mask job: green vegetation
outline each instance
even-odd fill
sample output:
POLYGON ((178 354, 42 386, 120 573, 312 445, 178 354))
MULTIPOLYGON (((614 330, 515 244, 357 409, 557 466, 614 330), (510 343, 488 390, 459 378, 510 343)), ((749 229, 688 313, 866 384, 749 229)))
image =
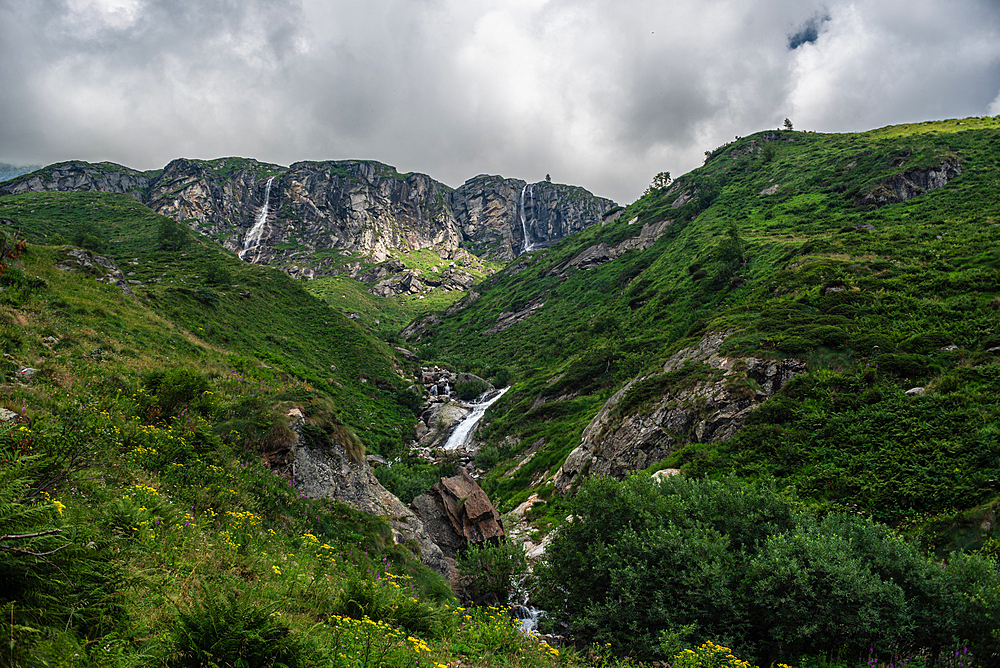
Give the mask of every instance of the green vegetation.
MULTIPOLYGON (((277 270, 251 265, 125 195, 49 192, 0 197, 0 217, 28 240, 0 238, 0 404, 7 418, 0 427, 0 622, 11 665, 478 665, 617 665, 627 656, 693 667, 790 664, 800 668, 885 664, 989 665, 998 651, 1000 453, 1000 293, 1000 118, 974 118, 907 125, 841 135, 769 130, 708 151, 704 167, 672 180, 666 171, 614 220, 517 259, 500 272, 468 255, 446 260, 426 249, 397 258, 423 280, 454 263, 476 276, 478 298, 457 309, 458 290, 380 299, 351 278, 295 281, 277 270), (301 437, 313 447, 340 449, 352 463, 377 452, 393 462, 375 474, 407 503, 452 469, 452 461, 432 465, 406 453, 420 406, 412 385, 419 365, 397 357, 393 345, 406 345, 417 357, 512 386, 479 427, 484 487, 502 512, 537 494, 528 516, 534 541, 556 528, 537 592, 554 628, 568 629, 584 655, 521 637, 504 610, 461 610, 443 581, 420 565, 414 546, 396 543, 386 521, 324 499, 306 499, 279 473, 294 432, 289 411, 302 412, 301 437), (555 493, 555 475, 601 407, 618 392, 606 428, 637 418, 651 420, 666 393, 699 389, 723 377, 711 359, 663 366, 675 353, 721 331, 726 364, 797 358, 806 369, 750 414, 741 430, 727 441, 701 442, 694 428, 655 469, 680 468, 683 474, 656 484, 644 473, 625 480, 591 479, 572 497, 555 493), (134 295, 114 286, 103 260, 77 272, 68 242, 114 258, 134 295), (574 263, 601 243, 612 260, 574 263), (409 342, 398 333, 414 317, 424 326, 409 342), (925 192, 922 185, 948 177, 948 185, 925 192)), ((469 595, 502 601, 521 566, 519 545, 469 549, 462 558, 469 595)), ((247 170, 264 177, 281 168, 239 158, 198 163, 223 175, 247 170)), ((755 380, 726 380, 734 396, 757 397, 755 380)), ((352 178, 346 163, 326 163, 335 177, 352 178)), ((474 397, 482 384, 464 381, 455 393, 474 397)), ((328 251, 333 269, 359 260, 328 251)), ((412 178, 376 164, 383 176, 412 178)))
POLYGON ((790 355, 805 361, 809 372, 768 402, 738 437, 726 443, 686 445, 660 466, 680 466, 697 475, 776 476, 819 504, 852 508, 903 526, 934 546, 972 545, 990 536, 974 529, 1000 500, 994 480, 1000 408, 992 379, 998 375, 996 316, 1000 259, 991 249, 1000 241, 1000 192, 996 188, 1000 119, 974 118, 890 127, 865 133, 834 135, 786 131, 758 133, 714 150, 703 167, 654 189, 624 210, 613 224, 591 227, 551 248, 522 257, 480 286, 481 299, 432 326, 419 340, 452 366, 483 374, 503 364, 520 383, 494 407, 493 423, 481 432, 498 464, 486 486, 506 508, 524 498, 526 488, 551 478, 602 404, 629 381, 646 376, 614 410, 619 418, 644 409, 674 383, 661 369, 672 353, 697 343, 704 332, 733 330, 722 353, 776 360, 790 355), (875 209, 865 194, 886 189, 893 178, 945 164, 961 164, 961 173, 945 187, 875 209), (613 245, 638 235, 643 225, 670 222, 655 244, 583 272, 568 262, 597 243, 613 245), (524 311, 541 303, 522 323, 492 333, 500 313, 524 311), (529 446, 534 455, 512 480, 506 476, 529 446), (902 396, 915 385, 928 388, 922 397, 902 396))
POLYGON ((758 665, 797 661, 804 655, 819 654, 849 663, 859 656, 880 661, 894 657, 896 663, 926 658, 933 665, 944 648, 965 647, 978 663, 989 665, 1000 646, 1000 575, 994 561, 977 555, 953 554, 945 566, 926 556, 887 527, 851 514, 831 514, 820 518, 790 496, 770 486, 753 487, 732 477, 708 482, 673 476, 660 483, 641 473, 623 482, 597 477, 585 484, 570 506, 575 521, 562 525, 547 553, 538 591, 551 624, 565 624, 578 641, 612 644, 633 656, 654 657, 669 645, 665 636, 683 630, 683 640, 693 644, 722 643, 758 665))
MULTIPOLYGON (((0 299, 0 337, 4 350, 2 407, 17 417, 0 422, 0 601, 5 665, 22 666, 241 666, 432 666, 471 660, 518 666, 554 665, 557 651, 521 634, 504 610, 461 610, 443 580, 423 567, 410 547, 394 543, 386 521, 325 499, 308 499, 267 465, 267 455, 287 446, 289 409, 305 414, 304 436, 314 445, 339 447, 356 460, 367 448, 392 447, 394 429, 412 429, 411 407, 397 402, 396 362, 382 345, 278 273, 240 263, 192 236, 181 254, 163 253, 155 243, 158 220, 138 217, 133 228, 149 240, 145 247, 126 237, 118 243, 134 250, 118 261, 143 281, 132 297, 86 273, 67 273, 54 266, 65 258, 64 249, 29 244, 18 257, 8 256, 0 299), (221 264, 237 284, 209 288, 200 281, 208 265, 221 264), (14 370, 29 365, 36 370, 29 381, 14 382, 14 370), (196 298, 199 289, 213 289, 219 300, 209 304, 196 298), (270 332, 257 332, 252 322, 265 322, 270 332)), ((66 219, 58 226, 30 208, 31 196, 2 200, 33 240, 47 223, 52 234, 69 232, 77 196, 55 193, 47 202, 66 219)), ((585 660, 571 652, 561 656, 566 665, 583 665, 585 660)), ((112 210, 128 202, 110 196, 112 210)))

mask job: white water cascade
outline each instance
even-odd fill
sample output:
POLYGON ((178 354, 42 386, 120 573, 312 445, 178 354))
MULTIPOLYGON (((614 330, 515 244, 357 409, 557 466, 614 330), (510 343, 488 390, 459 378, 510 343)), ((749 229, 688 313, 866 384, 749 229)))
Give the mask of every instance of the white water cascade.
POLYGON ((493 397, 483 402, 471 404, 472 412, 461 421, 455 428, 443 446, 443 450, 455 450, 462 447, 467 443, 471 436, 472 432, 483 417, 487 409, 502 396, 510 387, 506 387, 497 392, 493 397))
POLYGON ((522 252, 527 252, 535 250, 535 246, 530 240, 525 212, 525 193, 527 191, 531 199, 532 212, 534 212, 533 195, 533 186, 526 184, 522 189, 520 196, 519 209, 519 213, 524 239, 524 247, 522 252))
MULTIPOLYGON (((259 246, 262 235, 267 222, 267 218, 269 210, 269 197, 274 176, 268 179, 265 189, 265 196, 263 205, 259 212, 255 223, 246 236, 243 243, 243 248, 238 255, 242 260, 246 252, 259 246)), ((259 250, 257 255, 259 258, 259 250)))

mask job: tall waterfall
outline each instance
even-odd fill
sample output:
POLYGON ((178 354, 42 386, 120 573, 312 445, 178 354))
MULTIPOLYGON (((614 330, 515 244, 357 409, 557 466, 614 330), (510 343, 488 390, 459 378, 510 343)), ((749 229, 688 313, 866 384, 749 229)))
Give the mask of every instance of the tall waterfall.
POLYGON ((525 184, 520 195, 519 209, 519 213, 524 239, 524 247, 522 252, 527 252, 535 249, 535 245, 530 242, 530 238, 525 211, 525 192, 529 193, 532 210, 534 214, 533 191, 533 186, 525 184))
MULTIPOLYGON (((249 250, 255 248, 259 245, 265 227, 267 223, 267 218, 269 210, 269 197, 272 184, 275 177, 271 176, 266 183, 264 203, 259 212, 255 223, 246 236, 243 243, 243 248, 239 254, 240 259, 244 259, 244 254, 249 250)), ((257 255, 259 258, 259 250, 257 255)))

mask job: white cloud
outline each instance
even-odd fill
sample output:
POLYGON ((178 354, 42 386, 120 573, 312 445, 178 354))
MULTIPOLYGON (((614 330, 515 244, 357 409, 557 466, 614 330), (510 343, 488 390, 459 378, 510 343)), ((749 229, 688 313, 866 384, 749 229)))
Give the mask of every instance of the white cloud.
POLYGON ((453 186, 480 172, 574 183, 626 203, 638 196, 657 171, 680 174, 700 164, 703 152, 737 136, 779 125, 787 115, 797 128, 831 131, 863 130, 889 123, 1000 112, 1000 56, 1000 23, 994 2, 970 0, 945 6, 931 0, 853 3, 842 0, 679 0, 675 2, 568 0, 376 0, 362 4, 338 0, 201 0, 50 0, 45 3, 0 0, 0 73, 1 161, 42 162, 73 158, 116 161, 140 168, 160 167, 172 158, 241 155, 282 163, 303 159, 370 158, 429 174, 453 186), (789 50, 789 39, 815 25, 815 36, 789 50))

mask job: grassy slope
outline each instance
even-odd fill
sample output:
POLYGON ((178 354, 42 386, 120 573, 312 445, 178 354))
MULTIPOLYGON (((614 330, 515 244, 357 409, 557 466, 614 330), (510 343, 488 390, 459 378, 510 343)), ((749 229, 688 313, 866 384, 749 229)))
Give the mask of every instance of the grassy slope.
MULTIPOLYGON (((309 281, 305 286, 310 293, 329 303, 332 308, 346 315, 358 313, 360 323, 368 329, 387 339, 398 340, 396 334, 415 318, 432 311, 444 309, 463 298, 466 292, 457 290, 447 291, 436 289, 413 295, 400 295, 393 297, 381 297, 369 293, 370 285, 348 277, 328 277, 309 281)), ((451 261, 442 259, 438 253, 431 249, 420 249, 400 254, 397 259, 409 270, 417 274, 419 280, 425 276, 434 279, 438 274, 433 270, 444 271, 449 267, 451 261)), ((480 261, 469 256, 456 264, 470 273, 475 279, 480 280, 503 266, 491 260, 480 261)), ((358 258, 346 257, 344 263, 358 258)))
POLYGON ((998 368, 995 355, 984 351, 999 344, 997 329, 1000 199, 997 183, 1000 121, 988 118, 931 122, 845 135, 787 132, 764 153, 747 151, 756 135, 716 150, 704 167, 680 178, 681 186, 653 192, 627 208, 615 224, 587 230, 504 271, 475 304, 448 318, 423 340, 454 365, 485 372, 508 366, 521 381, 496 407, 482 462, 501 461, 543 438, 543 448, 513 476, 502 475, 516 459, 492 473, 491 489, 507 506, 518 501, 579 442, 579 433, 610 393, 641 372, 654 372, 668 356, 709 329, 739 328, 727 346, 730 353, 805 358, 812 372, 776 401, 784 410, 760 415, 751 435, 720 446, 691 445, 670 462, 704 473, 776 474, 820 501, 858 505, 884 519, 945 522, 955 513, 988 504, 994 497, 998 368), (957 156, 965 171, 945 188, 875 211, 859 208, 857 199, 885 178, 916 166, 926 167, 957 156), (630 251, 617 260, 587 272, 571 271, 564 281, 550 270, 595 242, 613 243, 638 233, 639 224, 674 218, 666 234, 647 252, 630 251), (496 335, 484 334, 501 312, 515 310, 541 295, 546 304, 524 322, 496 335), (918 384, 938 389, 919 399, 901 398, 901 391, 918 384), (672 206, 685 191, 697 194, 687 205, 672 206), (852 229, 855 224, 873 224, 875 232, 852 229), (777 183, 781 186, 772 196, 759 193, 777 183), (511 448, 507 435, 516 435, 521 445, 511 448), (938 350, 948 344, 960 347, 955 353, 938 350), (744 249, 734 259, 733 240, 744 249))
MULTIPOLYGON (((104 233, 108 254, 117 259, 121 269, 146 287, 136 287, 137 300, 149 314, 126 317, 99 311, 92 320, 103 346, 123 347, 155 364, 171 364, 173 350, 182 348, 190 354, 201 355, 202 346, 251 358, 245 364, 266 364, 310 383, 336 400, 340 417, 358 432, 370 450, 394 450, 400 448, 413 420, 412 413, 397 402, 397 388, 407 385, 396 373, 398 363, 385 345, 367 334, 362 327, 328 308, 283 273, 242 263, 233 255, 209 243, 191 238, 186 247, 178 251, 158 251, 159 224, 164 220, 128 196, 97 193, 36 193, 0 198, 0 215, 22 228, 30 242, 58 233, 72 239, 74 228, 86 219, 104 233), (143 321, 153 315, 168 321, 174 333, 172 347, 153 355, 150 343, 164 335, 159 327, 149 334, 141 335, 143 321)), ((71 295, 60 295, 52 311, 74 321, 79 314, 71 295)))
POLYGON ((420 565, 410 548, 394 544, 387 523, 337 503, 302 499, 290 484, 267 469, 259 455, 280 412, 295 404, 319 427, 345 421, 368 440, 395 435, 382 424, 408 428, 413 417, 374 384, 397 382, 385 347, 281 274, 243 263, 197 240, 175 254, 152 253, 141 239, 160 221, 127 198, 104 195, 49 193, 0 199, 4 219, 14 219, 30 235, 65 233, 82 218, 98 217, 113 242, 121 233, 119 262, 150 286, 133 297, 88 275, 57 270, 66 248, 34 245, 0 277, 0 344, 4 352, 0 404, 26 420, 0 425, 0 598, 5 665, 100 666, 191 665, 193 648, 209 649, 220 665, 241 665, 224 647, 237 648, 248 665, 346 665, 429 666, 458 661, 521 666, 553 665, 556 659, 547 646, 521 637, 505 615, 491 609, 463 615, 442 580, 420 565), (197 277, 222 264, 233 283, 204 285, 197 277), (29 383, 18 383, 14 372, 24 365, 39 370, 29 383), (11 543, 44 556, 37 558, 6 548, 11 543))

